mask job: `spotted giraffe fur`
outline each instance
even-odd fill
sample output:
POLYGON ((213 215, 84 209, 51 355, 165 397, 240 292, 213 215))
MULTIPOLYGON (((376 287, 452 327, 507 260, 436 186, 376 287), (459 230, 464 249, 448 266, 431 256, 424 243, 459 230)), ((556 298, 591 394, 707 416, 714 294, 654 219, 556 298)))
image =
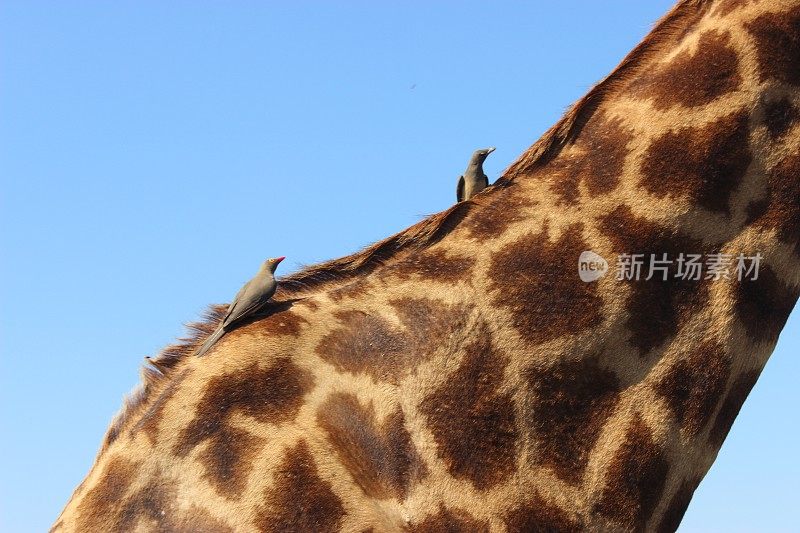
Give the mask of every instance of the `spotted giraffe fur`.
POLYGON ((111 427, 93 467, 54 525, 53 531, 600 531, 674 531, 761 371, 800 292, 800 2, 796 0, 682 0, 632 53, 506 171, 496 186, 358 254, 311 268, 283 280, 277 311, 229 333, 201 360, 190 355, 221 318, 221 306, 182 344, 166 349, 145 372, 144 387, 111 427), (609 276, 590 284, 578 281, 575 265, 579 252, 590 249, 608 258, 620 253, 759 252, 764 256, 758 281, 619 282, 609 276))

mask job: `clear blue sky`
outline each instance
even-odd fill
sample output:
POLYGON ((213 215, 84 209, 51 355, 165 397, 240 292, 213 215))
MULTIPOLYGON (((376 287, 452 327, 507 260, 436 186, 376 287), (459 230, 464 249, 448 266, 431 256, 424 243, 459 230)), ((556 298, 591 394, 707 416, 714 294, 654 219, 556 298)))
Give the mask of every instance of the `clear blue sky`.
MULTIPOLYGON (((287 255, 282 274, 303 264, 343 255, 448 206, 454 198, 454 182, 475 147, 498 146, 485 167, 493 178, 559 117, 563 109, 615 66, 668 7, 669 1, 467 2, 325 2, 51 2, 7 0, 0 2, 0 270, 2 313, 0 387, 0 531, 41 531, 50 525, 89 468, 108 423, 137 379, 140 362, 182 333, 182 323, 196 318, 208 303, 227 301, 266 256, 287 255)), ((766 369, 687 514, 682 531, 788 531, 796 527, 800 434, 798 429, 800 317, 795 313, 766 369)))

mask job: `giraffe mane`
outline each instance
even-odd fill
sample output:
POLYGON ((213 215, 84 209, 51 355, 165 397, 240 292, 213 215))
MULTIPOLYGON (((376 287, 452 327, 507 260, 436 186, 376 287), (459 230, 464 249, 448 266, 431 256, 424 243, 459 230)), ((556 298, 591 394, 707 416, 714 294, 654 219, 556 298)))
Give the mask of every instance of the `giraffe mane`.
POLYGON ((498 183, 510 180, 550 161, 566 146, 572 142, 608 95, 625 83, 637 72, 636 68, 648 58, 660 51, 664 43, 678 32, 688 30, 690 26, 686 21, 697 20, 711 3, 706 0, 681 0, 655 24, 651 31, 618 65, 612 72, 595 85, 579 100, 569 108, 559 121, 550 128, 504 172, 498 183))
MULTIPOLYGON (((323 284, 345 281, 373 271, 402 250, 408 251, 422 249, 438 241, 457 225, 474 204, 470 201, 457 203, 446 210, 428 217, 401 232, 373 244, 354 254, 307 267, 296 273, 279 279, 279 287, 274 298, 278 301, 290 299, 305 294, 323 284)), ((225 315, 227 305, 211 304, 201 320, 187 324, 188 335, 169 345, 153 358, 147 357, 141 369, 141 383, 124 399, 122 408, 111 423, 103 441, 100 453, 116 440, 126 423, 173 372, 176 365, 196 352, 205 340, 211 335, 225 315)))
MULTIPOLYGON (((651 31, 620 63, 611 73, 595 85, 528 149, 502 173, 501 177, 480 196, 485 196, 510 185, 516 177, 548 162, 574 140, 605 98, 629 79, 643 61, 661 50, 661 46, 678 32, 687 30, 687 20, 698 19, 710 3, 704 0, 681 0, 656 23, 651 31)), ((309 266, 281 279, 275 297, 279 300, 300 297, 322 286, 349 281, 356 277, 370 273, 401 253, 423 249, 437 242, 454 228, 476 204, 483 202, 479 199, 460 202, 441 212, 430 216, 404 230, 350 255, 309 266)), ((153 358, 147 358, 141 370, 141 384, 124 398, 123 406, 108 429, 98 456, 118 437, 128 420, 142 409, 152 395, 163 388, 164 382, 169 380, 176 365, 192 355, 215 329, 224 316, 227 305, 211 305, 200 321, 187 324, 188 335, 169 345, 153 358)))
POLYGON ((165 347, 154 358, 146 357, 140 372, 142 382, 124 398, 122 408, 114 418, 104 438, 100 453, 118 437, 124 425, 130 418, 146 401, 155 390, 170 377, 173 369, 179 362, 196 352, 205 340, 214 330, 224 316, 227 309, 227 305, 212 304, 206 310, 201 320, 186 324, 187 335, 180 338, 176 342, 165 347))
MULTIPOLYGON (((485 192, 488 194, 510 184, 516 176, 548 162, 566 146, 573 141, 604 99, 615 89, 630 78, 636 67, 649 57, 660 50, 664 42, 679 31, 687 31, 687 19, 698 18, 711 3, 706 0, 681 0, 655 24, 653 29, 620 63, 611 73, 598 83, 563 115, 561 119, 504 171, 499 179, 485 192)), ((281 280, 279 294, 298 294, 321 284, 346 279, 370 272, 401 251, 426 247, 436 242, 460 221, 475 201, 459 202, 445 211, 432 215, 407 229, 351 255, 310 266, 281 280)))

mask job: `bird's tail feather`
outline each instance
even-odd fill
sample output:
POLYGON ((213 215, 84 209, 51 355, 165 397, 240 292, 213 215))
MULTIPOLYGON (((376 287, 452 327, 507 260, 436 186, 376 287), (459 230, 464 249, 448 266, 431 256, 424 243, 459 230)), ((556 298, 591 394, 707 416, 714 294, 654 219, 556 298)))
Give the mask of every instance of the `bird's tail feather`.
POLYGON ((222 336, 225 332, 221 324, 206 340, 197 352, 195 356, 199 357, 205 354, 222 336))

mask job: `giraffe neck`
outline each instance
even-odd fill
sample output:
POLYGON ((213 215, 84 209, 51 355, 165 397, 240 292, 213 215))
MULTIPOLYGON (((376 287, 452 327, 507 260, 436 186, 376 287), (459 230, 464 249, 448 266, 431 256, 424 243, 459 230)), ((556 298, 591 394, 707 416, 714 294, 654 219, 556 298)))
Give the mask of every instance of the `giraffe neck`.
MULTIPOLYGON (((764 364, 798 295, 800 129, 799 2, 774 1, 681 2, 619 67, 510 168, 494 188, 358 255, 331 264, 347 272, 333 277, 330 264, 286 281, 278 312, 228 333, 209 357, 161 357, 166 378, 150 381, 150 390, 113 431, 85 482, 76 491, 56 525, 66 530, 195 529, 334 531, 483 531, 674 530, 764 364), (649 279, 616 279, 619 255, 664 258, 720 254, 762 256, 758 279, 682 279, 675 261, 649 279), (607 275, 583 282, 577 263, 585 251, 608 262, 607 275)), ((204 332, 179 354, 189 353, 216 324, 200 325, 204 332)))

